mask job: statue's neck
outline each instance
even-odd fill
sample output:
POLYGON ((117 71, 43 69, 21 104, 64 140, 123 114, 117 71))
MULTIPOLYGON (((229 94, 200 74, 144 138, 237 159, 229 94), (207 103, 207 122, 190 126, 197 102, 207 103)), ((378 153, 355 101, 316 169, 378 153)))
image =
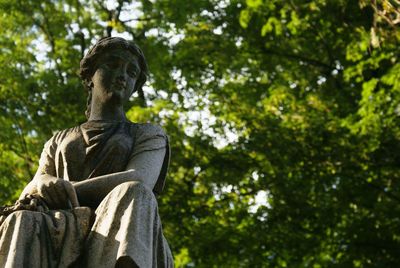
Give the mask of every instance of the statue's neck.
POLYGON ((103 102, 92 100, 91 107, 90 115, 88 120, 91 121, 95 120, 114 121, 125 121, 126 119, 125 112, 124 112, 122 104, 109 101, 107 102, 103 102))

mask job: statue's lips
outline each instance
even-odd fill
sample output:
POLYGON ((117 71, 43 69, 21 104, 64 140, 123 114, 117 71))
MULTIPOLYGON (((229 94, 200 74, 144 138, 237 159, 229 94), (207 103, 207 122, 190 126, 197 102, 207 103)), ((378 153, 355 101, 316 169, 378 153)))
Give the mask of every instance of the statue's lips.
POLYGON ((114 90, 118 90, 118 91, 122 90, 126 90, 127 86, 126 88, 126 83, 122 82, 116 82, 112 84, 111 89, 114 90))

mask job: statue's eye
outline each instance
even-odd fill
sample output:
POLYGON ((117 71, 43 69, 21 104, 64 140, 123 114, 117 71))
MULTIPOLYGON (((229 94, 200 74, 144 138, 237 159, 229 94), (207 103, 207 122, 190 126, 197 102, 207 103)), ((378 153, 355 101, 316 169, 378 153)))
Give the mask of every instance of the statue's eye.
POLYGON ((136 68, 133 66, 129 66, 127 72, 128 70, 128 74, 132 77, 136 77, 138 75, 138 71, 137 68, 136 68))

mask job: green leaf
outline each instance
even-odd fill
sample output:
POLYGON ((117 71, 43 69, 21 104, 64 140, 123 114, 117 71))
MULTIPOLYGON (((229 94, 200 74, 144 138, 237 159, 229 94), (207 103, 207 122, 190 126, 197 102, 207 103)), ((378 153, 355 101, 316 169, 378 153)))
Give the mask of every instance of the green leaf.
POLYGON ((251 19, 252 13, 249 9, 245 9, 240 12, 239 22, 241 26, 241 27, 246 28, 248 27, 248 23, 249 23, 251 19))

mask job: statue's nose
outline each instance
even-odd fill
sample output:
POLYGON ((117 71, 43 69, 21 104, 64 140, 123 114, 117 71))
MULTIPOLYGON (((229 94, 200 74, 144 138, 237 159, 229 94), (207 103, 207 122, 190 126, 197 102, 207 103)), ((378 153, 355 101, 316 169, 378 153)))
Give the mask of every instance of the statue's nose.
POLYGON ((117 83, 121 85, 126 86, 126 79, 125 75, 124 75, 121 73, 117 75, 115 81, 117 83))

